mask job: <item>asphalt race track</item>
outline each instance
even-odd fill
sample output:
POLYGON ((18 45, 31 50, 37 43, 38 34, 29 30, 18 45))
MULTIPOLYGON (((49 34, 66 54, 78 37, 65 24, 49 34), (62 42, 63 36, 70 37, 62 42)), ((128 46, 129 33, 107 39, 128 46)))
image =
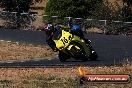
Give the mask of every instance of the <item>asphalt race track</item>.
MULTIPOLYGON (((96 51, 98 53, 99 57, 97 61, 89 61, 85 62, 77 61, 73 59, 67 61, 62 63, 59 60, 56 56, 54 57, 41 58, 41 59, 34 58, 34 60, 22 61, 14 61, 0 62, 0 67, 37 67, 43 67, 60 66, 73 66, 80 65, 97 66, 109 66, 120 65, 126 62, 132 62, 132 36, 115 35, 111 35, 95 34, 87 34, 86 37, 90 39, 92 42, 91 44, 96 51)), ((23 32, 18 32, 14 31, 15 33, 14 32, 9 30, 10 33, 9 34, 6 30, 2 31, 4 30, 0 31, 0 39, 14 41, 25 42, 37 44, 45 44, 45 37, 43 32, 29 32, 29 31, 25 33, 22 31, 23 32), (33 37, 34 36, 36 37, 33 37)))

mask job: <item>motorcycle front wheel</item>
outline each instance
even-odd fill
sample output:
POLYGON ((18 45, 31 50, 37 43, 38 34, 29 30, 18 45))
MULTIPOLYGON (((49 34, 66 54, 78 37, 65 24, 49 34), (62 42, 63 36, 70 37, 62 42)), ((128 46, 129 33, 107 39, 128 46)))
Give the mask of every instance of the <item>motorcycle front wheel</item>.
POLYGON ((84 52, 81 47, 81 50, 79 50, 73 46, 70 51, 71 51, 71 52, 75 58, 76 59, 80 59, 82 61, 87 61, 89 59, 87 58, 86 57, 84 52))
POLYGON ((98 56, 96 52, 94 51, 91 56, 90 59, 90 60, 95 61, 97 60, 98 56))
POLYGON ((98 55, 95 51, 91 45, 87 45, 87 47, 89 47, 91 51, 91 55, 89 59, 92 61, 96 61, 98 57, 98 55))

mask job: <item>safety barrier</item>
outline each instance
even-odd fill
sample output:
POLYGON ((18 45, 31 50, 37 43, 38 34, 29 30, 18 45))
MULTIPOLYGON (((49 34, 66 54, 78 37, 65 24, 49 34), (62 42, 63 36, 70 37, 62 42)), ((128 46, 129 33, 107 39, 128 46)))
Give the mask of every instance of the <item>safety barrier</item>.
MULTIPOLYGON (((22 29, 36 29, 40 27, 43 27, 44 22, 48 21, 47 20, 46 18, 45 20, 43 19, 44 17, 49 19, 50 18, 57 19, 61 19, 57 16, 50 16, 42 14, 38 14, 26 13, 22 12, 24 13, 19 13, 20 17, 17 16, 18 13, 16 12, 1 11, 0 14, 0 20, 3 20, 3 18, 5 22, 2 24, 5 25, 7 23, 10 23, 11 25, 10 25, 8 24, 8 28, 9 27, 13 25, 14 26, 15 26, 19 23, 21 23, 25 28, 22 29)), ((76 18, 73 19, 79 19, 83 20, 81 24, 85 29, 89 28, 90 27, 97 27, 103 30, 105 34, 106 33, 114 33, 123 32, 128 33, 132 32, 132 22, 115 21, 112 21, 110 22, 106 20, 89 19, 76 18)), ((64 17, 67 18, 69 17, 64 17)))

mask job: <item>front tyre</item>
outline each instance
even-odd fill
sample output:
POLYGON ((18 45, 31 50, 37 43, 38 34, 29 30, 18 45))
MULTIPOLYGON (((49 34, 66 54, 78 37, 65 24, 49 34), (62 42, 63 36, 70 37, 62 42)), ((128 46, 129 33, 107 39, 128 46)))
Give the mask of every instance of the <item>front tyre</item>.
POLYGON ((91 55, 89 59, 93 61, 96 61, 98 57, 98 55, 95 51, 92 46, 89 45, 91 51, 91 55))
POLYGON ((70 56, 60 51, 59 52, 59 59, 61 62, 65 62, 66 60, 70 58, 70 56))
POLYGON ((95 61, 97 60, 98 56, 96 52, 94 51, 93 50, 90 58, 90 60, 95 61))
POLYGON ((84 62, 88 60, 88 58, 86 58, 85 53, 82 49, 81 47, 81 50, 79 50, 73 46, 71 50, 72 53, 75 58, 75 59, 79 59, 84 62))

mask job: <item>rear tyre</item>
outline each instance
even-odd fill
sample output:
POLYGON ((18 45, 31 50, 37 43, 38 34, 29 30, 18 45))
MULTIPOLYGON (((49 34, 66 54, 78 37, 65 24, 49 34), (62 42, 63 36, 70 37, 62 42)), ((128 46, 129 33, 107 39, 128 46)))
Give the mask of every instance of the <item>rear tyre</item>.
POLYGON ((61 62, 65 62, 66 60, 70 58, 70 56, 60 51, 59 52, 59 59, 61 62))

